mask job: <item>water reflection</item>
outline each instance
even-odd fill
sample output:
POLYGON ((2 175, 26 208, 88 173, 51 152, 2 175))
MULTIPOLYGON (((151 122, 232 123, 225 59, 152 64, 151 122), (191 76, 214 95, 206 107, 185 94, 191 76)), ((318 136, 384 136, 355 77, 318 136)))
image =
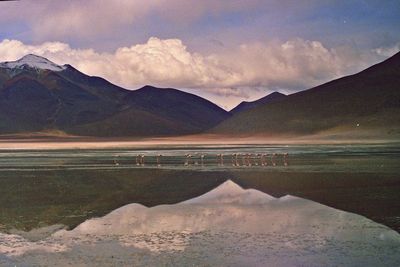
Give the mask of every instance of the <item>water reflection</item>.
POLYGON ((143 167, 149 168, 154 167, 179 168, 186 166, 197 167, 216 168, 220 167, 229 168, 243 166, 251 167, 270 166, 284 166, 291 165, 297 168, 315 168, 321 166, 325 168, 345 170, 351 168, 366 171, 380 168, 384 171, 400 161, 400 150, 398 146, 380 146, 376 145, 360 146, 333 146, 328 146, 210 146, 155 148, 128 149, 78 150, 24 151, 0 150, 0 171, 9 170, 26 170, 72 168, 78 169, 93 168, 100 168, 105 169, 119 166, 124 168, 143 167))
POLYGON ((6 257, 0 258, 0 263, 5 262, 20 265, 28 264, 33 265, 59 266, 72 265, 107 266, 111 265, 158 266, 168 265, 177 266, 199 265, 222 266, 307 266, 397 266, 400 261, 400 235, 384 226, 358 215, 341 211, 301 198, 290 196, 275 198, 254 189, 245 190, 233 182, 228 180, 213 190, 198 197, 173 205, 162 205, 151 208, 138 204, 131 204, 120 208, 103 217, 89 220, 81 224, 72 231, 60 230, 40 242, 32 242, 18 235, 8 235, 0 234, 0 250, 6 257))
POLYGON ((210 146, 126 149, 27 151, 0 151, 0 231, 8 231, 13 228, 24 230, 60 223, 72 228, 89 218, 101 216, 128 203, 140 203, 147 206, 176 203, 204 193, 226 180, 231 179, 245 188, 254 188, 277 197, 289 194, 313 200, 330 206, 364 215, 371 219, 385 224, 400 231, 400 207, 395 203, 400 203, 400 182, 398 174, 400 170, 400 149, 395 146, 370 145, 366 146, 264 146, 210 146))

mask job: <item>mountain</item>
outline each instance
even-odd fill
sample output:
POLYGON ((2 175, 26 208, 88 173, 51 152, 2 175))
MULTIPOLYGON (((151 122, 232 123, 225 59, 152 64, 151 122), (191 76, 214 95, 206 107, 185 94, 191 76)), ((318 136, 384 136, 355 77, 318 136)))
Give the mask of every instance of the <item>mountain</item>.
POLYGON ((290 95, 280 101, 259 105, 253 108, 239 112, 210 131, 214 133, 252 135, 257 134, 269 135, 274 134, 312 134, 324 131, 379 131, 386 134, 400 134, 400 52, 396 55, 359 73, 341 78, 304 91, 290 95))
POLYGON ((136 136, 149 136, 170 135, 200 133, 218 124, 222 121, 228 118, 230 114, 209 101, 198 96, 170 88, 158 88, 147 85, 135 91, 131 91, 124 95, 123 101, 125 108, 121 111, 110 117, 87 124, 75 126, 71 132, 82 135, 96 135, 96 132, 102 131, 104 136, 112 136, 115 129, 118 129, 124 133, 129 133, 136 136))
POLYGON ((287 95, 278 92, 274 92, 266 96, 255 101, 250 102, 244 101, 242 102, 230 111, 231 114, 236 114, 245 110, 251 109, 261 105, 274 102, 279 101, 285 98, 286 96, 287 95))
POLYGON ((69 65, 60 66, 42 57, 30 54, 16 61, 0 63, 0 134, 10 133, 33 132, 51 130, 60 130, 70 134, 96 136, 150 136, 177 135, 198 133, 213 127, 230 116, 230 114, 209 101, 194 95, 174 89, 163 89, 147 86, 137 90, 127 90, 117 86, 100 77, 92 77, 84 74, 69 65))

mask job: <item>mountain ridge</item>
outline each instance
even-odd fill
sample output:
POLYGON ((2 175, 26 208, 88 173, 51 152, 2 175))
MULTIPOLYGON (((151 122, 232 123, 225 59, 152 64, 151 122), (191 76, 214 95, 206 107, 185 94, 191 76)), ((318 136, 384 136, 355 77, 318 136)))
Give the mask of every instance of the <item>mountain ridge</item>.
POLYGON ((160 89, 153 87, 152 91, 134 90, 128 90, 115 85, 100 77, 86 75, 69 65, 63 65, 61 70, 53 66, 59 66, 44 58, 28 55, 10 65, 6 62, 0 66, 0 134, 6 134, 13 133, 51 131, 58 130, 74 135, 113 136, 153 136, 195 134, 215 126, 231 114, 209 101, 197 96, 175 89, 160 89), (153 104, 147 100, 149 93, 153 95, 153 104), (48 68, 49 64, 56 69, 48 68))
POLYGON ((235 107, 229 111, 231 112, 229 113, 235 114, 255 107, 262 104, 270 103, 284 99, 287 95, 283 94, 279 92, 273 92, 257 100, 248 102, 249 101, 243 101, 235 107))
POLYGON ((231 135, 269 135, 274 134, 297 135, 308 135, 333 129, 341 129, 354 131, 375 129, 387 133, 391 132, 400 135, 400 52, 393 56, 358 73, 333 80, 315 87, 286 96, 277 91, 253 102, 243 102, 229 112, 222 109, 207 99, 172 88, 159 88, 147 85, 135 90, 128 90, 113 84, 103 78, 84 74, 70 65, 63 65, 61 70, 46 69, 52 62, 40 57, 33 57, 41 64, 32 66, 24 63, 32 61, 32 55, 28 55, 20 60, 14 61, 21 63, 12 68, 4 63, 0 63, 0 134, 31 132, 47 132, 58 131, 77 136, 133 137, 174 136, 204 133, 231 135))
POLYGON ((228 134, 232 133, 244 135, 252 135, 257 134, 272 135, 281 134, 304 135, 313 134, 335 128, 344 128, 356 131, 367 130, 380 130, 383 135, 394 133, 399 134, 400 122, 400 67, 400 52, 393 56, 358 73, 333 80, 315 87, 289 95, 284 99, 278 102, 261 105, 234 115, 208 132, 216 134, 228 134))

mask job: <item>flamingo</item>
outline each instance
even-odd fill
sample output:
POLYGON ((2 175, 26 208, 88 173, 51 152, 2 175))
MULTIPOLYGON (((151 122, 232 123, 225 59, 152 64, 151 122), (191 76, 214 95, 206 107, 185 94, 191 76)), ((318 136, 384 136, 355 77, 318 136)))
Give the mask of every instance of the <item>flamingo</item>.
POLYGON ((120 155, 116 155, 116 158, 114 158, 114 165, 118 166, 119 164, 118 160, 119 156, 120 155))
POLYGON ((184 166, 188 166, 188 155, 190 154, 185 154, 184 157, 185 155, 185 159, 184 166))
POLYGON ((277 155, 276 153, 273 153, 271 157, 272 165, 275 166, 276 166, 276 162, 275 159, 277 155))
MULTIPOLYGON (((259 164, 259 159, 261 161, 260 155, 262 154, 255 154, 255 165, 258 166, 259 164)), ((261 166, 261 163, 260 164, 261 166)))
POLYGON ((162 156, 163 155, 159 154, 157 156, 157 166, 160 167, 161 166, 160 159, 162 156))
POLYGON ((285 153, 283 154, 284 166, 288 166, 288 155, 289 157, 288 153, 285 153))
POLYGON ((247 162, 246 164, 246 154, 240 154, 242 157, 242 165, 245 166, 246 166, 247 162))
POLYGON ((248 154, 247 155, 247 160, 249 168, 251 166, 252 166, 251 160, 252 154, 250 153, 248 154))
POLYGON ((267 166, 268 164, 267 160, 268 154, 264 153, 263 155, 262 153, 262 166, 267 166))
POLYGON ((200 159, 201 157, 201 164, 203 167, 204 163, 205 154, 201 154, 200 159))
POLYGON ((185 166, 189 166, 190 164, 190 158, 193 156, 190 154, 185 154, 186 160, 184 164, 185 166))
POLYGON ((240 165, 238 161, 238 155, 241 155, 236 153, 235 154, 235 166, 240 166, 240 165))

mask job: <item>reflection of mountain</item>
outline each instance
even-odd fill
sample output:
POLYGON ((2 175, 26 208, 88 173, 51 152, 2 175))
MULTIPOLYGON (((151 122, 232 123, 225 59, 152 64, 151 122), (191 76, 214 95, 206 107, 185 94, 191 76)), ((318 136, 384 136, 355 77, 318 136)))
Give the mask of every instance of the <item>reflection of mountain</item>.
POLYGON ((29 55, 17 61, 0 63, 0 133, 7 133, 52 130, 60 130, 79 135, 108 136, 143 136, 176 135, 201 132, 214 126, 228 117, 229 113, 210 102, 197 96, 173 89, 160 89, 150 86, 146 86, 138 90, 130 91, 116 86, 101 78, 88 76, 68 65, 59 66, 43 58, 33 55, 29 55))
MULTIPOLYGON (((335 208, 362 215, 400 231, 400 224, 398 220, 400 199, 398 178, 399 166, 396 156, 397 147, 392 144, 384 146, 302 146, 290 151, 289 168, 282 168, 282 158, 278 157, 278 167, 264 167, 238 168, 230 166, 230 159, 226 157, 226 170, 216 169, 215 157, 207 156, 204 167, 183 167, 184 158, 182 150, 163 151, 162 167, 155 167, 157 148, 146 152, 146 166, 142 168, 135 165, 135 155, 143 151, 129 151, 124 149, 40 151, 33 152, 21 151, 2 153, 0 179, 0 229, 12 229, 29 230, 44 225, 51 225, 60 223, 72 228, 89 218, 103 216, 111 211, 129 203, 140 203, 149 207, 167 203, 172 204, 203 194, 221 183, 228 177, 246 188, 254 188, 273 196, 278 197, 289 194, 312 200, 335 208), (121 155, 117 160, 120 164, 117 168, 113 162, 115 155, 121 155), (183 157, 168 157, 169 152, 183 157), (16 188, 24 194, 14 193, 16 188), (377 163, 384 167, 377 168, 377 163), (327 152, 332 151, 334 155, 327 152)), ((232 147, 227 147, 223 150, 211 151, 203 147, 201 151, 209 155, 213 153, 230 153, 232 147)), ((285 151, 285 146, 273 147, 280 151, 285 151)), ((238 151, 239 153, 247 153, 247 148, 238 151)))
POLYGON ((335 128, 339 131, 351 131, 356 132, 374 130, 384 135, 400 134, 400 52, 392 57, 357 74, 338 79, 305 91, 293 94, 277 102, 263 104, 236 114, 216 127, 212 132, 230 134, 271 134, 282 133, 307 134, 335 128))
POLYGON ((248 265, 253 266, 293 266, 300 262, 305 266, 395 266, 400 260, 398 249, 400 245, 400 235, 386 227, 375 223, 361 216, 341 211, 304 199, 288 196, 277 199, 256 190, 245 190, 231 181, 227 181, 215 189, 195 199, 172 205, 162 205, 150 208, 137 204, 131 204, 118 209, 102 218, 88 220, 71 231, 61 230, 39 243, 30 242, 16 235, 0 235, 1 240, 0 251, 8 257, 3 262, 12 263, 40 265, 69 264, 74 265, 91 264, 107 266, 118 263, 122 265, 149 266, 169 264, 175 266, 199 265, 228 266, 248 265))

